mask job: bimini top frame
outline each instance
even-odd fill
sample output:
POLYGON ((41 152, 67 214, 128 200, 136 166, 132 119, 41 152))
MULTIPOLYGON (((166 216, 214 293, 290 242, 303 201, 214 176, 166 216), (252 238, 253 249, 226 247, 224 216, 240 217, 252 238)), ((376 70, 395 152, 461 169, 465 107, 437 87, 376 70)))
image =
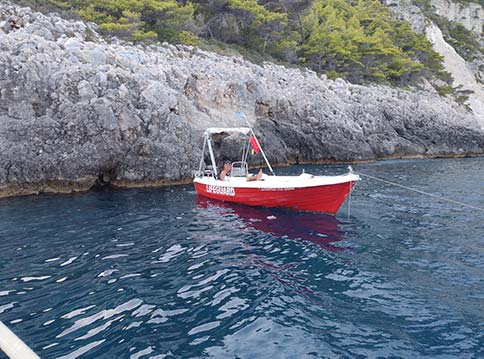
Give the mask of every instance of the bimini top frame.
POLYGON ((251 133, 251 129, 248 127, 236 127, 232 128, 207 128, 204 133, 205 135, 209 135, 225 133, 238 133, 246 135, 248 135, 251 133))
MULTIPOLYGON (((224 133, 237 133, 249 136, 252 136, 255 140, 266 163, 271 173, 275 176, 275 174, 254 132, 251 127, 237 127, 233 128, 207 128, 204 133, 204 139, 202 151, 198 173, 198 175, 203 175, 204 171, 202 169, 204 162, 205 150, 207 146, 212 164, 213 172, 214 176, 218 179, 218 174, 212 143, 212 135, 224 133)), ((239 112, 235 115, 240 118, 242 116, 248 122, 244 114, 239 112)), ((245 146, 242 161, 245 161, 246 154, 245 153, 245 146)))

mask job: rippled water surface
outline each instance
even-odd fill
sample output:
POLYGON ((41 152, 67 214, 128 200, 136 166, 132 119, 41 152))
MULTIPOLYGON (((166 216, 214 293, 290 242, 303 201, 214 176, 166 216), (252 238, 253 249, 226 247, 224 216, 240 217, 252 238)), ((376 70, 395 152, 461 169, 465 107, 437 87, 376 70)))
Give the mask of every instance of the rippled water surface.
MULTIPOLYGON (((197 198, 192 186, 142 190, 104 191, 73 195, 41 196, 0 200, 0 318, 43 358, 136 358, 191 357, 238 358, 371 357, 484 357, 484 213, 450 204, 365 179, 353 191, 350 221, 344 206, 337 216, 245 207, 197 198)), ((354 166, 361 171, 484 208, 484 158, 476 159, 388 161, 354 166)), ((304 166, 307 173, 332 174, 346 171, 344 166, 304 166)), ((301 173, 302 166, 278 169, 279 173, 301 173)))

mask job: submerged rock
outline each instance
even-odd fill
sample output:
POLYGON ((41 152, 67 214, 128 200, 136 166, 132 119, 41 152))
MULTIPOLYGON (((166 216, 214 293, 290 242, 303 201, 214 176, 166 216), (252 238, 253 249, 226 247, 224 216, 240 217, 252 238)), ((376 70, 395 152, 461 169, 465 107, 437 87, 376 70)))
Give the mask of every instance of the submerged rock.
MULTIPOLYGON (((98 183, 109 183, 120 186, 142 186, 187 181, 198 164, 202 132, 208 126, 244 126, 233 114, 237 111, 244 111, 257 132, 270 160, 279 163, 370 160, 411 156, 460 156, 484 153, 484 134, 476 117, 449 100, 432 94, 380 86, 358 86, 339 79, 332 81, 311 71, 303 71, 267 63, 260 67, 237 57, 224 57, 192 47, 171 45, 142 47, 116 42, 108 43, 100 38, 94 25, 60 19, 55 15, 44 15, 0 0, 0 23, 7 23, 12 16, 23 20, 23 26, 0 31, 0 196, 45 192, 84 190, 98 183)), ((218 159, 239 157, 239 151, 228 146, 238 139, 220 137, 216 141, 218 159)))

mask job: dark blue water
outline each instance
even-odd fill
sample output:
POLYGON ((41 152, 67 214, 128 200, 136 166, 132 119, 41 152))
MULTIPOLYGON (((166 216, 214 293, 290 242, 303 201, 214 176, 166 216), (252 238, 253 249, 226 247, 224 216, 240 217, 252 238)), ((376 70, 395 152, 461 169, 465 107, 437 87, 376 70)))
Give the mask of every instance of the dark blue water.
MULTIPOLYGON (((222 358, 399 357, 484 358, 484 212, 439 202, 401 189, 366 180, 359 183, 353 194, 350 221, 346 217, 346 207, 336 216, 251 208, 198 199, 191 186, 143 190, 104 191, 73 195, 42 196, 0 200, 0 318, 44 358, 120 358, 207 357, 222 358)), ((484 157, 474 159, 390 161, 354 166, 358 170, 484 208, 484 157)), ((321 174, 345 172, 345 166, 304 166, 307 172, 321 174)), ((279 168, 278 173, 300 173, 303 167, 279 168)))

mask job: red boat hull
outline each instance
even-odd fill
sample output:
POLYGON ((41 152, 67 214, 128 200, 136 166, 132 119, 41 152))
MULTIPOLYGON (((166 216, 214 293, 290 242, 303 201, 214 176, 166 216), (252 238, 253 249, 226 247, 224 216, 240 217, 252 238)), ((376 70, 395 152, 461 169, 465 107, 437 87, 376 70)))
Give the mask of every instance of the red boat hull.
POLYGON ((194 184, 198 194, 212 199, 254 206, 285 208, 304 211, 324 212, 326 213, 335 214, 339 209, 348 195, 351 188, 355 185, 356 181, 350 181, 343 183, 316 186, 312 187, 290 188, 233 188, 233 191, 225 191, 223 186, 220 191, 214 191, 212 186, 196 182, 194 184))

